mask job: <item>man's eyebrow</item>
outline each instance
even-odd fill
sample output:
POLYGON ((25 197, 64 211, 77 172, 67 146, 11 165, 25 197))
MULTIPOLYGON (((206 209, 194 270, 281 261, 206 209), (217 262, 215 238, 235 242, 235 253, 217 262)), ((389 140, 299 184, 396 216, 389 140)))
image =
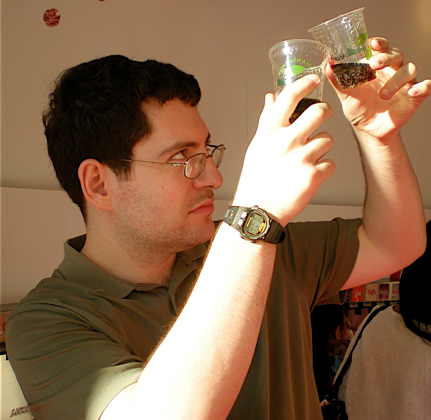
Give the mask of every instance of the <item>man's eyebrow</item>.
MULTIPOLYGON (((181 140, 174 143, 162 151, 160 152, 159 157, 162 157, 175 151, 179 149, 191 147, 197 148, 201 145, 200 144, 199 142, 186 140, 185 141, 181 140)), ((205 143, 207 146, 209 143, 209 141, 211 137, 211 133, 208 133, 205 143)))

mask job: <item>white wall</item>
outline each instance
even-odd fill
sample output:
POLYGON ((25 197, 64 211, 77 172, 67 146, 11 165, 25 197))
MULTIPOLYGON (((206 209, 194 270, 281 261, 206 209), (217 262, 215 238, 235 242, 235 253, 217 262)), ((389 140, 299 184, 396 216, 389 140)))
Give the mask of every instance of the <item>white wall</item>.
MULTIPOLYGON (((52 80, 65 68, 104 55, 118 53, 140 60, 151 58, 170 62, 195 75, 202 85, 203 94, 200 110, 216 142, 224 142, 227 146, 226 159, 221 169, 226 183, 216 194, 218 199, 230 199, 234 192, 245 150, 254 133, 265 93, 272 89, 271 67, 268 58, 268 50, 275 43, 288 38, 310 38, 307 29, 339 14, 363 6, 369 34, 386 36, 393 44, 404 49, 406 59, 418 63, 420 80, 431 76, 431 0, 392 1, 354 0, 160 0, 156 1, 144 0, 58 0, 51 2, 40 0, 1 0, 2 36, 2 187, 58 189, 46 152, 41 117, 52 80), (51 7, 57 8, 61 17, 59 26, 48 28, 42 20, 44 11, 51 7)), ((330 156, 337 162, 337 172, 323 186, 312 202, 316 204, 361 205, 363 198, 363 180, 355 143, 331 87, 327 84, 323 98, 334 107, 335 116, 322 127, 334 134, 335 144, 330 156)), ((428 161, 431 154, 431 100, 428 100, 403 132, 405 143, 420 182, 426 207, 431 207, 431 166, 428 161)))
MULTIPOLYGON (((272 90, 271 68, 267 55, 269 48, 283 39, 310 38, 307 31, 310 27, 344 12, 365 6, 365 15, 369 34, 386 36, 392 43, 405 51, 405 58, 418 64, 420 80, 431 76, 431 0, 394 1, 390 0, 301 0, 157 0, 58 0, 51 2, 40 0, 2 0, 0 12, 1 24, 1 179, 2 193, 2 301, 6 303, 17 300, 43 276, 49 275, 61 258, 63 240, 84 226, 69 220, 80 220, 78 212, 60 191, 47 155, 41 117, 53 79, 64 69, 78 63, 109 54, 121 54, 140 60, 151 58, 170 62, 182 69, 195 75, 201 84, 203 95, 200 111, 216 143, 224 142, 228 149, 221 170, 225 180, 224 186, 216 191, 216 198, 226 203, 233 195, 246 148, 255 131, 265 92, 272 90), (52 28, 46 26, 42 19, 45 9, 56 7, 61 15, 60 25, 52 28), (75 212, 72 218, 67 217, 68 211, 75 212)), ((362 205, 363 198, 363 179, 355 143, 331 87, 327 83, 323 97, 334 108, 335 116, 321 127, 334 135, 335 145, 329 156, 337 162, 337 172, 325 183, 302 216, 307 217, 309 209, 319 209, 319 215, 327 208, 339 210, 362 205)), ((428 99, 413 119, 403 130, 403 139, 420 184, 426 208, 431 208, 431 164, 431 100, 428 99)), ((280 185, 291 180, 280 180, 280 185)))
POLYGON ((2 235, 1 262, 1 284, 0 303, 13 303, 18 301, 43 278, 49 276, 63 258, 63 244, 66 239, 85 233, 85 227, 78 208, 69 199, 63 191, 11 188, 1 188, 1 231, 2 235))

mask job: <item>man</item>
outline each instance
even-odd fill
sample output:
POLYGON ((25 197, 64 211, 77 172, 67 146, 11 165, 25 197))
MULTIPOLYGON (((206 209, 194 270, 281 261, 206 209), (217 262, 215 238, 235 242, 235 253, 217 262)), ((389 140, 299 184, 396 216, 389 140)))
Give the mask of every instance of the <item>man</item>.
POLYGON ((323 131, 310 137, 333 112, 327 103, 313 105, 291 126, 288 121, 297 103, 320 83, 315 76, 304 77, 278 95, 267 94, 256 135, 249 146, 234 200, 208 250, 207 242, 215 235, 211 216, 215 190, 223 183, 218 168, 224 146, 210 146, 210 135, 197 110, 200 92, 193 78, 168 65, 153 62, 139 63, 114 56, 83 64, 65 73, 54 92, 45 120, 48 149, 60 182, 84 213, 87 235, 67 242, 65 260, 54 273, 27 296, 9 318, 7 343, 10 360, 36 419, 89 419, 134 418, 157 419, 318 419, 321 415, 312 370, 310 311, 317 302, 339 302, 338 290, 374 280, 405 266, 422 254, 425 244, 425 225, 419 188, 398 134, 431 90, 431 80, 416 84, 416 68, 412 63, 403 64, 402 53, 379 37, 370 42, 375 54, 370 63, 379 76, 374 81, 346 93, 339 90, 329 69, 328 74, 343 104, 344 113, 352 123, 360 148, 368 185, 363 220, 298 224, 290 223, 334 171, 334 162, 324 158, 332 145, 332 137, 323 131), (295 179, 293 183, 279 185, 278 179, 295 179), (237 210, 239 206, 249 208, 257 205, 262 210, 237 210), (251 242, 240 237, 264 238, 251 242), (259 231, 270 224, 269 233, 259 231))

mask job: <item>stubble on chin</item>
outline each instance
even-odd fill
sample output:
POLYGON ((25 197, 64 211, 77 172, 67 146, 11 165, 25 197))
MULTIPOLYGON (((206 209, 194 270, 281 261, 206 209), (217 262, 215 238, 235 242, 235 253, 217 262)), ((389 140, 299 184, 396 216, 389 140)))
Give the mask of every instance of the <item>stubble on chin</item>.
POLYGON ((121 198, 121 209, 121 217, 117 218, 116 235, 124 250, 133 258, 137 260, 147 259, 152 260, 185 251, 208 241, 213 237, 215 229, 211 214, 204 218, 190 213, 203 203, 214 198, 214 193, 210 190, 204 191, 185 202, 180 209, 175 207, 175 203, 170 203, 169 200, 165 203, 156 197, 147 194, 143 195, 141 191, 128 185, 123 190, 125 195, 121 198))
POLYGON ((137 226, 132 224, 117 226, 117 239, 127 254, 137 261, 142 261, 150 262, 166 258, 174 254, 186 251, 211 240, 215 232, 215 226, 210 215, 205 220, 198 223, 185 223, 181 225, 165 221, 161 227, 162 221, 157 227, 157 222, 137 226))

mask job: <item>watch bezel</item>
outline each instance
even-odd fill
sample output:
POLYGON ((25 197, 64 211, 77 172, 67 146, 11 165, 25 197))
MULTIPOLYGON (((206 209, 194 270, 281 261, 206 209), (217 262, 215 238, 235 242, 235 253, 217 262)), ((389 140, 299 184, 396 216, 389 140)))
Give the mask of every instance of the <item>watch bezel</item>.
POLYGON ((282 243, 286 235, 283 227, 264 210, 255 205, 254 207, 230 206, 226 211, 223 220, 225 222, 236 230, 237 230, 241 238, 247 241, 255 243, 260 240, 274 244, 282 243), (257 216, 261 219, 260 223, 265 225, 263 229, 256 230, 256 224, 252 224, 252 228, 255 229, 255 234, 247 230, 248 222, 254 220, 254 215, 257 216))
POLYGON ((244 218, 241 217, 243 220, 242 224, 238 223, 238 227, 241 234, 247 239, 251 241, 255 241, 259 240, 264 239, 269 230, 271 226, 271 220, 266 212, 261 209, 257 207, 253 207, 249 209, 244 218), (258 215, 262 218, 265 223, 263 230, 255 234, 247 231, 248 222, 252 220, 254 214, 258 215))

